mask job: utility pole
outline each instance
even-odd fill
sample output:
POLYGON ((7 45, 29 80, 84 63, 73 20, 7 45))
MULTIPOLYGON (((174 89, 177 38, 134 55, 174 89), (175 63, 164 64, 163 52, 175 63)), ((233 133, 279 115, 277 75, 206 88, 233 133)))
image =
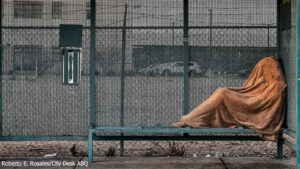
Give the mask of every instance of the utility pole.
POLYGON ((173 54, 172 58, 174 62, 175 52, 175 39, 174 35, 175 37, 174 30, 174 21, 173 23, 172 26, 173 24, 172 35, 172 56, 173 54))
MULTIPOLYGON (((125 71, 126 49, 126 27, 127 9, 127 2, 125 5, 124 19, 122 31, 122 51, 121 68, 121 107, 120 122, 120 126, 124 126, 124 103, 125 97, 124 93, 125 87, 125 71)), ((124 144, 124 140, 120 140, 120 155, 123 156, 124 144)))
POLYGON ((209 14, 210 18, 209 22, 210 20, 209 27, 209 55, 212 60, 211 64, 212 63, 216 62, 215 61, 215 59, 213 55, 212 54, 212 25, 213 21, 212 14, 212 9, 209 9, 209 14))

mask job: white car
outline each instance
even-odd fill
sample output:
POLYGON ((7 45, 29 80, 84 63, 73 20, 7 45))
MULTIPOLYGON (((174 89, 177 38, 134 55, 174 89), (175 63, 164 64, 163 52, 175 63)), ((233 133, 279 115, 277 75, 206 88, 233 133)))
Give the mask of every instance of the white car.
MULTIPOLYGON (((183 75, 184 71, 184 63, 182 62, 168 62, 170 63, 160 64, 158 67, 157 73, 164 76, 175 75, 183 75)), ((189 76, 200 76, 204 75, 205 72, 201 70, 199 65, 197 63, 193 62, 189 62, 188 65, 189 72, 189 76)))
POLYGON ((158 65, 152 64, 149 65, 149 66, 145 68, 139 69, 138 73, 142 75, 153 75, 157 74, 158 65))

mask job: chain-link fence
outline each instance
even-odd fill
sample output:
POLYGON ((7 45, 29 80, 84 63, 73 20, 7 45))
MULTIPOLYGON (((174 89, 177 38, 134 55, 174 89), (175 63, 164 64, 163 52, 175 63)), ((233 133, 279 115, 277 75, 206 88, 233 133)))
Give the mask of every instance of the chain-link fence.
MULTIPOLYGON (((125 126, 162 126, 169 125, 179 119, 183 113, 183 94, 184 90, 183 65, 184 58, 183 49, 183 4, 181 0, 168 0, 164 1, 150 0, 138 1, 119 1, 114 3, 109 1, 102 1, 97 7, 103 9, 101 13, 107 15, 97 19, 97 26, 101 27, 97 33, 97 42, 99 52, 98 65, 104 65, 97 82, 97 125, 108 125, 117 126, 121 124, 120 114, 124 113, 125 126), (125 87, 123 92, 121 86, 122 48, 122 41, 126 41, 125 52, 125 87), (122 31, 124 23, 126 23, 126 37, 122 40, 122 31), (122 103, 122 99, 124 99, 124 110, 122 110, 122 103), (124 91, 125 97, 121 96, 124 91), (127 13, 124 12, 127 7, 127 13)), ((189 2, 189 56, 189 105, 190 111, 206 99, 219 87, 237 87, 242 85, 258 61, 267 56, 277 56, 277 43, 276 2, 268 0, 243 3, 239 1, 213 1, 195 0, 189 2)))
MULTIPOLYGON (((87 135, 87 129, 89 122, 90 100, 89 67, 90 59, 90 16, 91 9, 89 0, 24 0, 20 1, 8 0, 3 0, 2 27, 3 65, 2 69, 3 107, 3 136, 54 136, 87 135), (81 79, 79 85, 62 85, 62 63, 61 50, 59 46, 59 28, 60 24, 74 24, 83 26, 82 43, 81 79)), ((95 79, 96 125, 105 126, 167 126, 179 119, 183 113, 184 99, 183 6, 183 0, 96 0, 96 24, 95 79)), ((255 0, 251 1, 237 0, 189 0, 189 7, 189 111, 194 108, 206 99, 219 87, 236 87, 241 86, 257 62, 264 57, 271 55, 277 57, 277 19, 276 0, 255 0)))
POLYGON ((59 24, 79 24, 86 27, 90 25, 87 16, 86 7, 89 1, 56 1, 52 0, 26 1, 3 0, 2 25, 2 40, 3 52, 2 81, 3 123, 3 136, 68 136, 73 135, 78 136, 87 134, 89 106, 89 37, 89 29, 83 29, 83 51, 81 81, 79 86, 70 86, 62 85, 62 61, 61 52, 59 46, 59 24))

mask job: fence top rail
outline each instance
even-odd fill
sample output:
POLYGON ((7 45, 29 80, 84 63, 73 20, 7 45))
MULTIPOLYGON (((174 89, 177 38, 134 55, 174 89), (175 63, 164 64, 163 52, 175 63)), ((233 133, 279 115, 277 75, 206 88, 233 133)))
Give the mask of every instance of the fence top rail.
MULTIPOLYGON (((264 29, 277 28, 277 26, 189 26, 188 29, 257 29, 259 28, 264 29)), ((183 29, 183 26, 142 26, 128 26, 124 27, 95 27, 95 29, 183 29)), ((59 26, 3 26, 2 29, 59 29, 59 26)), ((92 27, 86 27, 86 26, 82 28, 85 29, 89 29, 92 27)))

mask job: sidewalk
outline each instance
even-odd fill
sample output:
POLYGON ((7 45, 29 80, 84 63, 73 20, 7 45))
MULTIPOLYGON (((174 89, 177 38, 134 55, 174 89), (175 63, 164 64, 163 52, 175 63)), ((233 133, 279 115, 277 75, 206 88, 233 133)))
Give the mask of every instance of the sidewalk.
POLYGON ((80 159, 80 158, 53 159, 39 158, 0 158, 0 168, 10 168, 27 169, 31 168, 46 169, 46 168, 57 169, 73 168, 80 169, 88 168, 97 169, 165 169, 182 169, 186 168, 191 169, 292 169, 296 168, 296 158, 282 159, 277 159, 253 157, 244 157, 210 158, 199 158, 169 157, 113 157, 109 158, 105 157, 96 157, 93 164, 88 164, 87 163, 87 158, 80 159), (22 166, 12 166, 8 167, 3 165, 17 165, 17 161, 22 166), (48 167, 47 165, 51 165, 53 167, 48 167), (25 162, 27 166, 24 166, 24 162, 25 162), (75 163, 76 167, 73 167, 75 163), (42 167, 37 165, 42 165, 42 167), (88 165, 88 167, 84 166, 88 165))

